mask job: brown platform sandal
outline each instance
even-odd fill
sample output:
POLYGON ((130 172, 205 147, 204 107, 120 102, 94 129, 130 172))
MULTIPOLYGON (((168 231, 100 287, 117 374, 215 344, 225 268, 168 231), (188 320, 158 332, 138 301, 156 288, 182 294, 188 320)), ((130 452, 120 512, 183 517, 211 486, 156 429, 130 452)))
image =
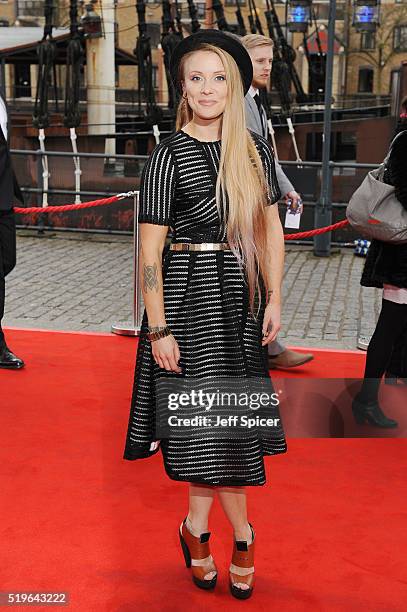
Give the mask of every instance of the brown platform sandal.
POLYGON ((213 562, 213 556, 210 554, 209 543, 210 532, 204 532, 198 537, 192 535, 186 525, 187 517, 180 525, 179 534, 181 545, 186 565, 188 568, 192 567, 192 578, 194 583, 200 588, 208 590, 215 587, 217 580, 217 573, 210 579, 205 579, 205 576, 217 570, 207 570, 205 566, 213 562), (205 565, 198 563, 204 559, 208 559, 205 565))
POLYGON ((252 543, 248 544, 246 540, 238 541, 234 540, 231 564, 229 570, 229 582, 230 590, 233 596, 239 599, 248 599, 252 594, 255 580, 254 567, 255 533, 252 525, 249 523, 252 533, 252 543), (250 586, 246 589, 236 586, 236 583, 243 583, 250 586))

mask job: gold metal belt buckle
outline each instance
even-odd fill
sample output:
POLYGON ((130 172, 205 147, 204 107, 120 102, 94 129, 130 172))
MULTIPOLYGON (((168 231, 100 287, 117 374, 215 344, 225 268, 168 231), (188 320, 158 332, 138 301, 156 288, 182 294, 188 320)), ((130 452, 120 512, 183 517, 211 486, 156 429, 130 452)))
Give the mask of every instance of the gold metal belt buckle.
POLYGON ((172 243, 170 246, 170 250, 181 251, 207 251, 226 250, 230 250, 230 247, 228 243, 215 243, 172 243))

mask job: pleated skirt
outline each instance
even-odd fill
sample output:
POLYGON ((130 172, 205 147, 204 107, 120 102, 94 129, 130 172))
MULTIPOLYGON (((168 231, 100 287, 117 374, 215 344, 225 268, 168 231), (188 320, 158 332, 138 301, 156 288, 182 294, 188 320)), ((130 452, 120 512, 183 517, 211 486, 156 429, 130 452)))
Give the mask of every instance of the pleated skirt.
MULTIPOLYGON (((259 306, 259 314, 254 317, 250 311, 247 284, 232 251, 200 251, 196 252, 168 251, 164 257, 163 269, 165 317, 179 346, 181 356, 179 364, 183 370, 182 376, 209 379, 216 377, 269 378, 267 346, 262 347, 262 326, 265 304, 264 288, 255 309, 259 306)), ((273 407, 272 417, 280 419, 280 425, 267 435, 254 431, 241 437, 215 438, 206 434, 204 427, 189 437, 171 436, 159 439, 156 434, 156 387, 161 378, 169 375, 154 362, 150 343, 146 337, 148 321, 144 312, 136 359, 132 397, 125 445, 124 458, 130 460, 146 458, 161 450, 166 472, 171 479, 211 485, 228 486, 264 485, 266 481, 264 456, 286 453, 287 446, 278 406, 273 407)))

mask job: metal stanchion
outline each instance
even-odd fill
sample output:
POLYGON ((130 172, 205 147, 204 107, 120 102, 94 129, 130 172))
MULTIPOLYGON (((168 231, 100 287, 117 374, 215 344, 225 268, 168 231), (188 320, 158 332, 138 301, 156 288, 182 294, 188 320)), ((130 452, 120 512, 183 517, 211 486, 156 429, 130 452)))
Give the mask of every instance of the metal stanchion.
POLYGON ((363 336, 359 336, 357 342, 357 348, 364 351, 367 351, 370 341, 371 338, 369 337, 363 336))
MULTIPOLYGON (((328 42, 326 61, 325 94, 324 128, 323 135, 322 170, 320 199, 316 203, 315 210, 314 227, 318 228, 331 225, 332 221, 332 169, 330 165, 331 123, 332 119, 332 94, 335 32, 336 8, 336 0, 329 1, 328 42)), ((328 257, 331 253, 331 232, 314 236, 314 256, 328 257)))
POLYGON ((111 328, 112 332, 120 335, 137 336, 140 334, 141 322, 142 297, 139 284, 139 242, 138 221, 139 199, 139 191, 134 196, 134 241, 133 239, 134 249, 133 259, 134 263, 133 284, 133 322, 117 322, 113 323, 111 328))

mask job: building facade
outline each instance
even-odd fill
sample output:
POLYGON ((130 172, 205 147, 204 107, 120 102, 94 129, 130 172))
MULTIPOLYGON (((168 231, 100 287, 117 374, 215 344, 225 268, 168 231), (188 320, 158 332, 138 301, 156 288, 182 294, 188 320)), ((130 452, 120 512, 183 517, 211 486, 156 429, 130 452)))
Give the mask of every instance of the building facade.
MULTIPOLYGON (((333 95, 336 100, 346 97, 355 98, 374 96, 385 96, 389 94, 393 73, 407 57, 407 0, 381 0, 381 24, 376 33, 358 33, 352 25, 353 0, 337 0, 336 32, 333 83, 333 95)), ((323 56, 328 45, 326 36, 329 12, 329 0, 317 0, 311 3, 316 19, 310 27, 305 38, 300 34, 288 34, 288 40, 296 52, 295 65, 306 94, 322 95, 324 86, 323 71, 323 56)), ((162 50, 160 46, 162 26, 162 2, 147 0, 145 4, 147 31, 152 45, 153 81, 157 102, 166 104, 168 97, 162 50)), ((131 54, 135 51, 138 34, 138 19, 136 3, 128 0, 96 0, 95 9, 103 17, 103 8, 113 7, 115 16, 116 45, 131 54)), ((44 22, 44 0, 0 0, 0 42, 2 27, 17 25, 23 27, 42 26, 44 22)), ((12 92, 29 96, 35 96, 36 66, 15 68, 11 66, 7 72, 8 94, 13 97, 12 92), (27 74, 31 74, 28 86, 27 74)), ((116 71, 115 80, 118 91, 117 99, 131 98, 138 84, 137 66, 120 66, 116 71)), ((250 10, 248 0, 223 0, 224 16, 228 25, 237 30, 236 2, 239 1, 241 12, 248 31, 250 10)), ((216 17, 212 9, 212 0, 196 1, 197 16, 203 27, 216 27, 216 17)), ((54 26, 68 30, 69 22, 69 0, 58 0, 55 4, 54 26)), ((178 0, 180 22, 184 35, 188 35, 191 29, 187 0, 178 0)), ((269 34, 264 13, 267 7, 265 0, 256 0, 257 14, 265 34, 269 34)), ((281 24, 285 24, 286 2, 274 2, 281 24)), ((85 3, 78 3, 79 15, 83 14, 85 3)), ((82 85, 86 86, 86 69, 82 85)), ((61 75, 63 80, 63 68, 59 68, 61 75)), ((176 5, 172 1, 173 11, 176 5)))
POLYGON ((16 2, 11 0, 0 0, 0 27, 6 27, 10 25, 13 25, 16 19, 16 2))
MULTIPOLYGON (((346 24, 347 32, 347 57, 345 94, 361 94, 388 95, 390 91, 393 71, 398 70, 402 61, 407 59, 407 0, 382 0, 381 7, 380 26, 375 33, 357 33, 348 19, 346 24)), ((348 0, 348 5, 352 4, 348 0)))

